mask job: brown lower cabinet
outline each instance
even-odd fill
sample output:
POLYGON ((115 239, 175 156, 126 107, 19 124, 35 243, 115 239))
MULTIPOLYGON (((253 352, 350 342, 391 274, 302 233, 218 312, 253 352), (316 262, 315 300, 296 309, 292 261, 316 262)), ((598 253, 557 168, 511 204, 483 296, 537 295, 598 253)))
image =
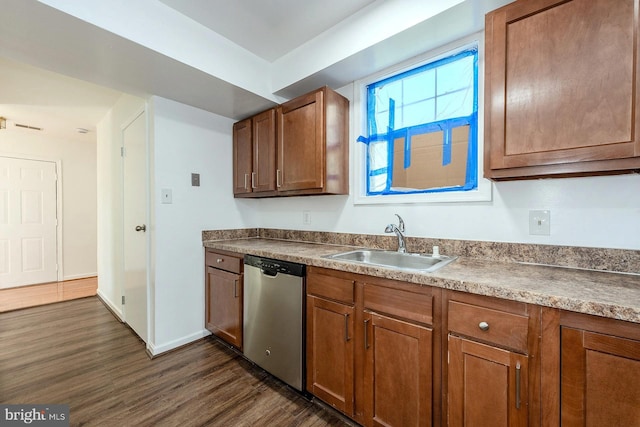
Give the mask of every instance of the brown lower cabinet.
POLYGON ((538 343, 539 308, 527 304, 456 292, 447 291, 444 298, 447 330, 447 383, 443 390, 445 394, 449 426, 525 426, 538 424, 537 409, 537 400, 528 398, 535 394, 537 369, 529 370, 530 356, 537 353, 538 343))
POLYGON ((522 354, 451 335, 449 339, 448 389, 449 407, 448 425, 453 426, 528 426, 528 400, 527 393, 528 357, 522 354))
POLYGON ((308 391, 364 426, 433 426, 433 353, 432 308, 434 299, 431 288, 420 288, 399 282, 317 268, 309 267, 307 274, 307 387, 308 391))
POLYGON ((242 256, 208 250, 205 253, 206 280, 205 299, 205 326, 212 333, 238 348, 242 350, 243 306, 243 291, 242 256))
POLYGON ((568 427, 579 426, 640 426, 640 341, 640 325, 622 321, 546 308, 543 312, 543 323, 550 332, 542 348, 544 374, 542 378, 543 410, 546 414, 544 425, 568 427))
POLYGON ((364 324, 365 336, 363 348, 365 355, 364 398, 365 408, 365 424, 377 426, 432 426, 432 330, 427 327, 391 318, 373 313, 365 313, 364 324))
POLYGON ((354 310, 353 306, 313 296, 307 296, 307 389, 316 396, 340 411, 349 416, 353 417, 354 401, 354 355, 353 334, 354 310))

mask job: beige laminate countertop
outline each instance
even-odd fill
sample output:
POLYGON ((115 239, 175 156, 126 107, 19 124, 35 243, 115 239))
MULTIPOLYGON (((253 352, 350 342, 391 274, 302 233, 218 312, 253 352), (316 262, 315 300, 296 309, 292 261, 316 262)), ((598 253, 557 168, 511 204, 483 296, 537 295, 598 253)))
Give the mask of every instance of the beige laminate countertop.
POLYGON ((632 322, 640 324, 640 275, 616 273, 517 263, 509 263, 462 257, 432 273, 413 272, 328 259, 324 256, 355 249, 354 247, 258 238, 203 241, 203 245, 208 248, 266 257, 321 267, 402 281, 512 300, 632 322))

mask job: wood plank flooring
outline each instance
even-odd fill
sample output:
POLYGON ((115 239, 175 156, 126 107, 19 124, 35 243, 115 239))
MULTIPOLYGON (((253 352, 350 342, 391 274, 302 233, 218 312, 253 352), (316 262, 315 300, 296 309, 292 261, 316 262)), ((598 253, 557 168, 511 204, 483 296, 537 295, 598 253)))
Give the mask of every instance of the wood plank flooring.
POLYGON ((0 403, 27 404, 69 404, 71 426, 341 426, 348 425, 343 419, 311 402, 259 369, 213 338, 202 340, 151 360, 145 353, 144 343, 125 325, 117 321, 96 297, 82 299, 9 312, 0 314, 0 403))
POLYGON ((8 311, 30 307, 92 296, 96 296, 98 282, 97 277, 93 277, 55 282, 0 289, 0 312, 8 311))

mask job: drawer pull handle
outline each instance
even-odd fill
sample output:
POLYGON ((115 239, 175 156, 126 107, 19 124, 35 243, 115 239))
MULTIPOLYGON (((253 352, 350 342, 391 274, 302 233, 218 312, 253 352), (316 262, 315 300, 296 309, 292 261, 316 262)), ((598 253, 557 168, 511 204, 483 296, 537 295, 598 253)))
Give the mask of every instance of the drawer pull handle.
POLYGON ((519 362, 517 362, 516 367, 516 409, 520 409, 521 404, 521 400, 520 396, 521 392, 521 366, 519 362))
POLYGON ((345 325, 345 342, 346 342, 350 341, 349 332, 349 315, 347 312, 345 315, 344 313, 345 325))
POLYGON ((483 321, 479 323, 478 327, 483 331, 488 331, 489 329, 489 324, 486 322, 483 321))
POLYGON ((222 263, 224 260, 221 258, 217 258, 216 261, 218 263, 222 263))
POLYGON ((236 280, 238 279, 234 280, 234 298, 238 298, 237 288, 238 284, 238 280, 236 280))

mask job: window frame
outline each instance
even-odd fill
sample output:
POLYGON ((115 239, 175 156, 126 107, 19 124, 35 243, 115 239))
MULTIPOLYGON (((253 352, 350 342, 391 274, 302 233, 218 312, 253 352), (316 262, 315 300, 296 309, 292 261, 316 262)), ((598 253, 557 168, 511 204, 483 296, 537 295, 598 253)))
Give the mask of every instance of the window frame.
POLYGON ((354 204, 387 204, 410 203, 440 203, 457 202, 488 201, 492 200, 492 183, 483 177, 484 143, 484 34, 480 32, 440 47, 354 82, 354 97, 353 108, 355 141, 360 134, 368 138, 367 106, 367 91, 369 85, 425 65, 451 56, 473 48, 477 49, 478 59, 478 91, 477 95, 478 107, 477 115, 478 119, 477 128, 477 188, 473 190, 458 190, 453 188, 442 191, 382 194, 367 195, 368 178, 367 173, 367 152, 368 144, 360 142, 355 142, 352 158, 352 166, 354 181, 354 204))

